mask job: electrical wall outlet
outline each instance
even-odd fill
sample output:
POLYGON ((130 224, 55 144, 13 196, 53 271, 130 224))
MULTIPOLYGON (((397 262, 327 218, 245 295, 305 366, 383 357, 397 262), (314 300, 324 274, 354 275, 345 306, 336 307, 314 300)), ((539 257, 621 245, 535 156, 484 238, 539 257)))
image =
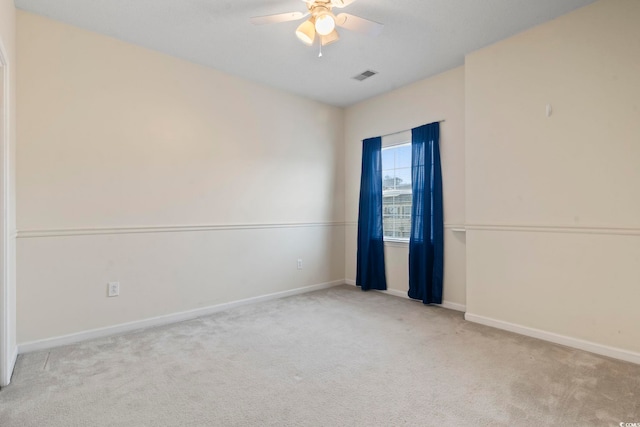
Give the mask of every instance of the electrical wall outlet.
POLYGON ((302 259, 299 258, 297 261, 297 269, 300 270, 303 268, 302 259))
POLYGON ((119 282, 109 282, 108 285, 108 297, 114 297, 119 296, 119 282))

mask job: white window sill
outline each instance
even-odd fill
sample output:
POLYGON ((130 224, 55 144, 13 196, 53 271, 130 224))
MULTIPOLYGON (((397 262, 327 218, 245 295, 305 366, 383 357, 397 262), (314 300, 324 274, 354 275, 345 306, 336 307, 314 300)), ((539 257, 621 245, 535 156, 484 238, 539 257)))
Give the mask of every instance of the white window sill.
POLYGON ((385 246, 407 248, 409 244, 409 239, 397 239, 385 238, 384 240, 384 244, 385 246))

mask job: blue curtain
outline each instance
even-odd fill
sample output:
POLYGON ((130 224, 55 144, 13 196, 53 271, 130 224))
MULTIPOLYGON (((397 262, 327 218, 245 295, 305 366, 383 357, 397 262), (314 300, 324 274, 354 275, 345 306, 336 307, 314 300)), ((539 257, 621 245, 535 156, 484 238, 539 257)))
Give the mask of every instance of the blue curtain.
POLYGON ((382 180, 381 137, 367 139, 363 141, 361 183, 360 191, 358 225, 356 285, 361 286, 362 290, 376 289, 377 290, 387 290, 385 272, 382 209, 382 180))
POLYGON ((413 195, 411 223, 411 231, 409 247, 409 298, 422 300, 426 304, 435 303, 442 304, 444 231, 441 169, 439 145, 439 123, 433 123, 412 129, 412 189, 413 195))

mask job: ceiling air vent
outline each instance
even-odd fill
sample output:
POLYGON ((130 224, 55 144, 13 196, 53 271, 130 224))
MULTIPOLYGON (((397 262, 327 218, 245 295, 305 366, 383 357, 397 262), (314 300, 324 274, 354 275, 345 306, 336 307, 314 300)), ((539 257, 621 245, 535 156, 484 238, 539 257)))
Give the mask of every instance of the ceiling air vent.
POLYGON ((378 73, 376 72, 371 70, 367 70, 358 75, 353 77, 353 79, 360 81, 364 81, 366 79, 371 77, 376 74, 378 73))

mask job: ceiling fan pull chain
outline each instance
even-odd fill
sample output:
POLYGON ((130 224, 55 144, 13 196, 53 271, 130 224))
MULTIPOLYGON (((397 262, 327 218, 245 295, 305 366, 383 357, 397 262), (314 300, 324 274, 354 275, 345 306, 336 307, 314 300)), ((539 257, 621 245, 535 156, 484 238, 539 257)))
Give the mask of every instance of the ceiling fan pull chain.
POLYGON ((319 44, 319 53, 318 57, 322 57, 323 56, 322 51, 322 42, 320 39, 319 44))

